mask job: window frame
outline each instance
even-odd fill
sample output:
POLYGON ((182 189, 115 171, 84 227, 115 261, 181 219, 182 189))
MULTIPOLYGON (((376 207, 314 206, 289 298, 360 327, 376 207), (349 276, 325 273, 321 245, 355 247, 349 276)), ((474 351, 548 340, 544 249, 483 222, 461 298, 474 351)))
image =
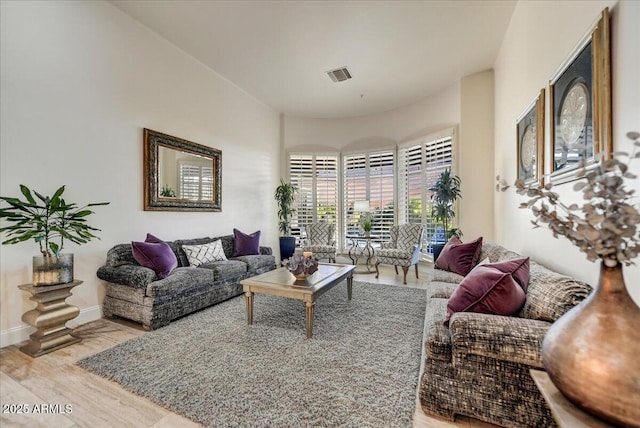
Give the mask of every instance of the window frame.
MULTIPOLYGON (((404 189, 400 190, 400 181, 405 179, 406 173, 406 169, 403 163, 404 159, 401 151, 420 146, 421 148, 421 224, 428 228, 432 223, 428 221, 426 208, 430 200, 428 188, 434 184, 426 182, 428 173, 426 169, 427 160, 426 151, 426 145, 440 140, 451 139, 450 147, 451 145, 450 154, 451 162, 449 166, 453 175, 459 175, 458 131, 457 126, 453 126, 441 130, 400 144, 398 146, 398 161, 399 165, 398 170, 398 222, 408 222, 409 218, 406 206, 408 199, 399 200, 403 197, 407 197, 408 192, 404 189)), ((432 253, 427 253, 431 235, 425 232, 422 248, 422 257, 424 260, 433 261, 432 253)), ((454 220, 454 227, 457 227, 460 221, 459 203, 457 201, 455 208, 457 214, 454 220)), ((430 171, 436 171, 439 170, 435 168, 430 171)))
MULTIPOLYGON (((307 157, 311 158, 311 164, 312 198, 313 202, 312 205, 311 222, 318 222, 318 189, 317 182, 318 176, 316 172, 318 168, 317 158, 334 158, 336 179, 335 183, 335 214, 336 234, 335 238, 337 243, 339 238, 338 233, 340 226, 340 219, 341 215, 340 204, 341 193, 340 192, 341 181, 340 170, 340 163, 341 157, 339 152, 325 152, 327 151, 317 152, 291 151, 286 154, 287 164, 287 171, 288 183, 297 184, 293 177, 292 162, 292 157, 307 157)), ((300 247, 307 236, 303 226, 298 225, 298 230, 296 234, 292 232, 292 236, 296 237, 296 245, 300 247)), ((295 207, 297 211, 299 207, 299 191, 295 198, 295 207)), ((300 221, 297 217, 298 213, 296 211, 296 221, 300 221)))
MULTIPOLYGON (((340 231, 340 245, 342 252, 346 252, 349 247, 346 236, 348 233, 347 229, 348 223, 347 215, 349 202, 345 194, 347 185, 346 180, 346 157, 360 156, 364 157, 365 171, 365 191, 362 199, 371 201, 371 157, 379 154, 390 153, 392 157, 392 166, 393 170, 392 177, 393 182, 392 187, 393 194, 392 201, 393 205, 392 224, 397 223, 398 213, 397 207, 398 183, 398 165, 397 158, 398 156, 397 145, 377 147, 365 150, 352 150, 343 152, 341 155, 342 160, 340 165, 342 169, 341 173, 342 183, 341 188, 342 192, 340 204, 342 208, 342 223, 340 231)), ((372 229, 372 234, 380 237, 371 242, 379 246, 381 242, 387 242, 389 233, 377 235, 372 229)), ((353 200, 361 200, 357 198, 353 200)))

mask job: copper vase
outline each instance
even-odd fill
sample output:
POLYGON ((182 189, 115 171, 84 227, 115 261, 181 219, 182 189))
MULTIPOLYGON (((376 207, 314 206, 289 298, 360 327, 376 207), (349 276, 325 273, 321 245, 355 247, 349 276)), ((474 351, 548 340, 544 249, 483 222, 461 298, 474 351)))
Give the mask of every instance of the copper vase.
POLYGON ((597 288, 581 303, 569 311, 552 325, 544 339, 542 349, 543 363, 552 381, 568 400, 581 409, 597 417, 622 427, 640 427, 640 309, 632 300, 625 287, 621 263, 611 268, 602 264, 597 288))

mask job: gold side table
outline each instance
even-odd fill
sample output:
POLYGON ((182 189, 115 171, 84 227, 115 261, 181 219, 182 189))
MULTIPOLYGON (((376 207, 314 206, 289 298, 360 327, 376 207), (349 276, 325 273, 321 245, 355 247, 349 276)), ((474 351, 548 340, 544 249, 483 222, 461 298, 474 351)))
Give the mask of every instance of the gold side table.
POLYGON ((34 358, 81 341, 81 339, 71 334, 73 330, 66 327, 66 322, 78 316, 80 312, 79 308, 66 303, 66 298, 72 295, 71 289, 84 281, 76 280, 69 283, 49 286, 33 286, 33 284, 25 284, 17 287, 31 294, 30 300, 37 303, 37 307, 23 314, 22 320, 37 329, 36 333, 31 334, 29 342, 19 349, 34 358))

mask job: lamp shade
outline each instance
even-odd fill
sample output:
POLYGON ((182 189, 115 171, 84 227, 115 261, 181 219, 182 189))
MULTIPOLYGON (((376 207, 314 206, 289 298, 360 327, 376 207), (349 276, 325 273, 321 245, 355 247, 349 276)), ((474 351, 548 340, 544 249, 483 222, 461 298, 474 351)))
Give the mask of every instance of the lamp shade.
POLYGON ((368 200, 356 200, 354 203, 354 212, 370 212, 370 205, 368 200))

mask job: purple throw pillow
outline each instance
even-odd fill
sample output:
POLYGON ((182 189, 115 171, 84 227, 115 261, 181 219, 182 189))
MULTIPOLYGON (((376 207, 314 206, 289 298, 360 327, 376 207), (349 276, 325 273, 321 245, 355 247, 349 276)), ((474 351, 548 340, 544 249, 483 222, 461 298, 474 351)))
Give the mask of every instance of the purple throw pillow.
POLYGON ((483 240, 482 236, 468 243, 463 243, 457 236, 453 236, 446 244, 435 263, 435 268, 450 271, 465 276, 475 267, 479 260, 483 240))
POLYGON ((510 274, 526 294, 527 291, 530 273, 530 261, 529 257, 526 257, 488 264, 486 264, 504 273, 510 274))
POLYGON ((147 243, 164 243, 166 242, 149 233, 147 233, 145 241, 147 243))
POLYGON ((252 234, 248 235, 234 228, 235 244, 235 250, 234 257, 238 256, 251 255, 260 255, 260 247, 259 243, 261 231, 257 231, 252 234))
POLYGON ((514 314, 524 305, 526 298, 526 289, 529 278, 529 258, 523 258, 492 264, 479 265, 475 268, 462 280, 449 299, 444 324, 448 325, 450 317, 457 312, 471 312, 509 316, 514 314))
POLYGON ((134 259, 142 266, 152 269, 157 275, 159 279, 165 278, 176 268, 178 264, 176 256, 168 244, 152 235, 148 234, 145 242, 140 242, 132 241, 132 251, 134 259))

